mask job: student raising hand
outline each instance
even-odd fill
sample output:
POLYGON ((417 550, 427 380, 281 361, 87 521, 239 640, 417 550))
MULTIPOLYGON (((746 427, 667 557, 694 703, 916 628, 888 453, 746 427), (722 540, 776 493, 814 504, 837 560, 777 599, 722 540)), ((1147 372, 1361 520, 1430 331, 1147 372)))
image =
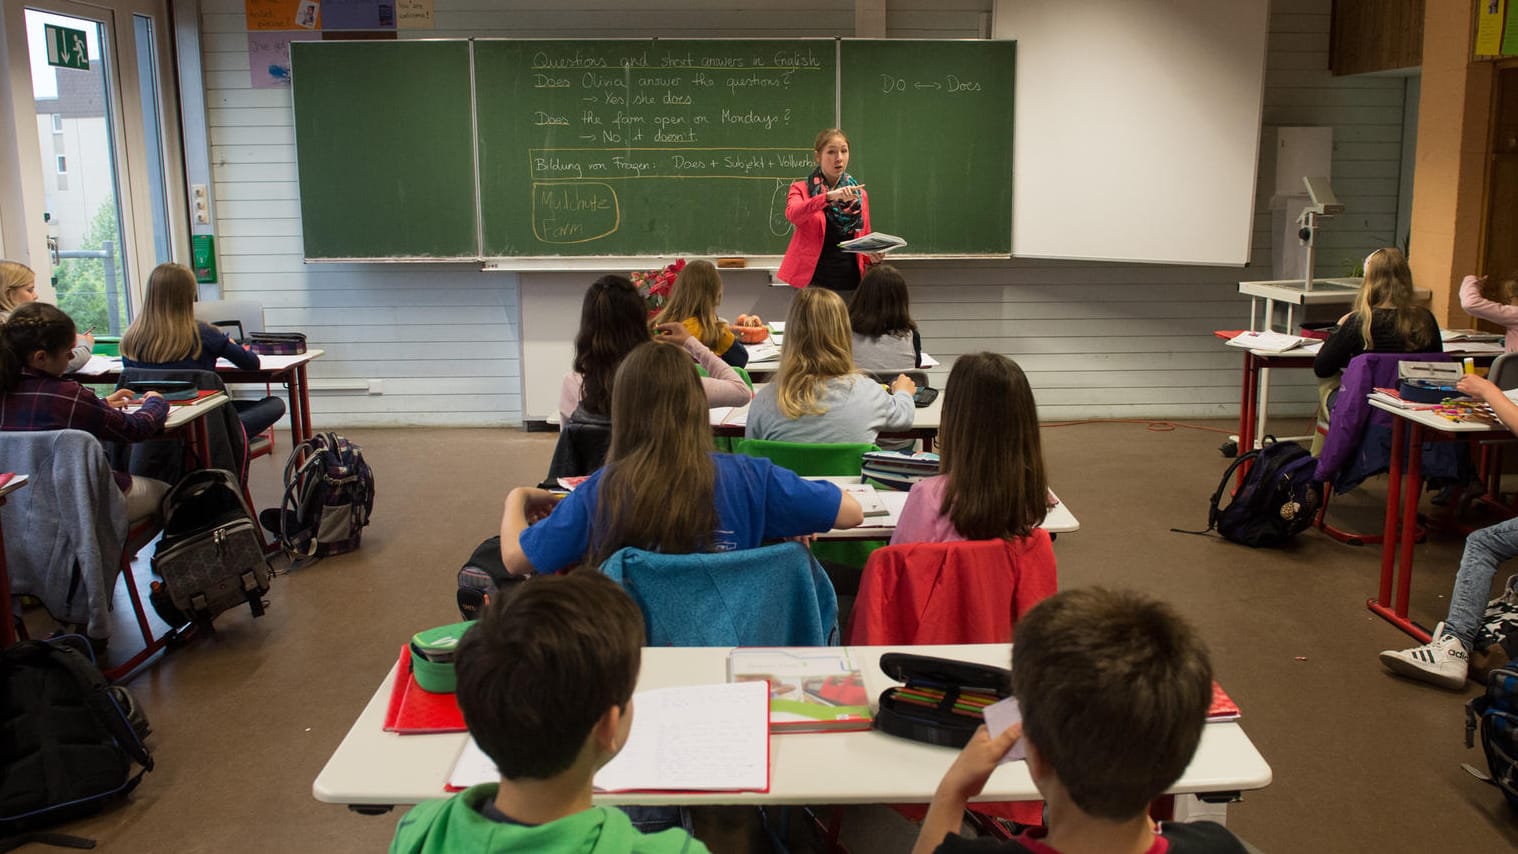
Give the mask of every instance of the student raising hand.
POLYGON ((681 322, 658 323, 655 328, 656 332, 655 340, 684 347, 686 342, 692 337, 690 332, 681 322))

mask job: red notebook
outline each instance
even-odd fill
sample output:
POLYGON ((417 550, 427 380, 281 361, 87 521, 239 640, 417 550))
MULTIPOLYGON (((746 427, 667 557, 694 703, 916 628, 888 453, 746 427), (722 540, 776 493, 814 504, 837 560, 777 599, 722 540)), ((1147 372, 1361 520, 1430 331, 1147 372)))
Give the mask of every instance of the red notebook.
POLYGON ((1208 711, 1207 718, 1208 722, 1225 722, 1238 720, 1241 716, 1239 707, 1226 693, 1218 682, 1213 681, 1213 696, 1211 705, 1208 711))
POLYGON ((454 693, 438 694, 425 691, 418 685, 410 668, 410 648, 408 643, 401 648, 395 681, 384 721, 384 731, 402 734, 426 734, 463 732, 467 729, 454 693))

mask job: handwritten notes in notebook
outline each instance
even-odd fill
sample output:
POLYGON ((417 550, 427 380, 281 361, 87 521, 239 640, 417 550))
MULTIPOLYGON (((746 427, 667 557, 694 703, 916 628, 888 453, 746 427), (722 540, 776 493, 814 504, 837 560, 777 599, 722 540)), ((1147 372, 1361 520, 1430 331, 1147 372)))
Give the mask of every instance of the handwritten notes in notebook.
MULTIPOLYGON (((767 791, 769 787, 769 692, 764 681, 676 687, 637 692, 633 697, 633 724, 625 747, 595 775, 595 790, 605 792, 654 791, 767 791)), ((462 788, 499 779, 496 767, 470 738, 447 781, 450 788, 462 788)))

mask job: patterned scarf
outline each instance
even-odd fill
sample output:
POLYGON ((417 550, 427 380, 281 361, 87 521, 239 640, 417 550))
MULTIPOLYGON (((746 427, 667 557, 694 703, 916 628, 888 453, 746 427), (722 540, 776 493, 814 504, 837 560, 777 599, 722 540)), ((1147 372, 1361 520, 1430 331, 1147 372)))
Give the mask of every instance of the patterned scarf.
MULTIPOLYGON (((842 231, 847 234, 852 234, 862 227, 862 207, 860 199, 829 202, 825 208, 828 218, 842 231)), ((846 171, 841 175, 836 185, 830 187, 819 165, 806 180, 810 196, 822 195, 838 187, 859 185, 857 181, 846 171)))

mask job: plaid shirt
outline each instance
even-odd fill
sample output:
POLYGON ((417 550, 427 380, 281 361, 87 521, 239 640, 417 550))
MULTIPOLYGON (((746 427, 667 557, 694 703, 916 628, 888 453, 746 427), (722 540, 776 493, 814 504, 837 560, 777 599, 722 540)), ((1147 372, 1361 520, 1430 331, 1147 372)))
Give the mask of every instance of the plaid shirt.
MULTIPOLYGON (((90 433, 103 441, 136 442, 150 437, 161 431, 169 410, 169 402, 157 397, 145 401, 140 410, 130 414, 110 407, 89 389, 77 383, 23 368, 18 387, 8 394, 0 395, 0 431, 33 431, 75 429, 90 433)), ((129 490, 131 479, 129 474, 115 472, 116 480, 124 492, 129 490)))

